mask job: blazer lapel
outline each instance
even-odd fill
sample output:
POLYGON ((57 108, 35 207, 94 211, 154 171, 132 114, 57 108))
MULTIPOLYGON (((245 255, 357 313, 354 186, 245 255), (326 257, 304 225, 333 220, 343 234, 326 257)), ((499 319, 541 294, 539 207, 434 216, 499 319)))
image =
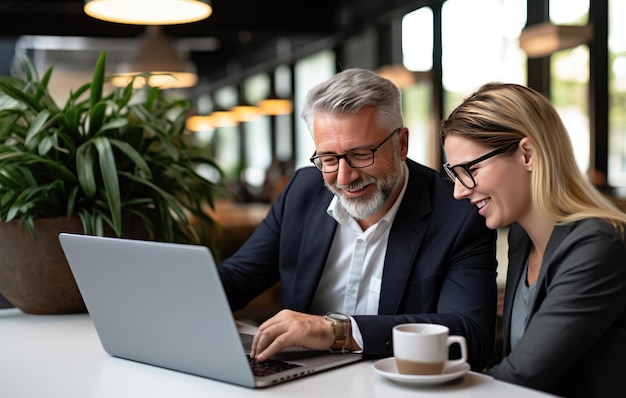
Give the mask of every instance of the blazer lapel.
POLYGON ((303 215, 302 221, 306 226, 303 230, 301 249, 298 255, 296 275, 296 280, 293 286, 298 286, 298 289, 292 292, 295 310, 303 311, 307 311, 311 303, 321 277, 334 236, 337 225, 336 221, 326 212, 332 198, 332 194, 329 191, 327 195, 316 202, 310 209, 309 213, 303 215))
POLYGON ((503 322, 503 353, 507 355, 510 350, 510 339, 511 319, 514 296, 518 285, 523 275, 526 261, 532 242, 524 230, 518 224, 510 228, 517 228, 517 237, 511 241, 510 237, 511 231, 509 233, 509 247, 507 271, 507 276, 505 290, 509 294, 505 294, 505 298, 503 308, 503 318, 506 322, 503 322))
POLYGON ((432 206, 430 200, 430 192, 427 183, 411 172, 411 166, 409 163, 409 182, 404 196, 390 230, 383 272, 378 314, 393 314, 397 313, 413 264, 426 232, 428 225, 420 220, 432 211, 432 206))
MULTIPOLYGON (((573 222, 565 225, 556 225, 551 233, 542 261, 542 265, 537 280, 537 285, 534 296, 530 303, 531 314, 535 313, 537 309, 537 303, 541 303, 545 297, 544 281, 546 273, 551 264, 554 254, 563 241, 570 233, 574 226, 573 222)), ((529 316, 527 322, 530 320, 531 316, 529 316)))

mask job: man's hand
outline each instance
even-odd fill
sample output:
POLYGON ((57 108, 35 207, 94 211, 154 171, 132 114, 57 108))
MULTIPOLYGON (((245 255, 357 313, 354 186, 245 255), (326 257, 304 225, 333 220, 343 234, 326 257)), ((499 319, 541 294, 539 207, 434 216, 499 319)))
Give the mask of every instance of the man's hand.
POLYGON ((329 349, 332 345, 334 341, 334 337, 332 325, 321 316, 317 315, 311 315, 288 310, 283 310, 260 325, 254 337, 250 354, 251 357, 259 361, 263 361, 268 359, 286 347, 291 346, 297 346, 315 350, 322 350, 329 349))

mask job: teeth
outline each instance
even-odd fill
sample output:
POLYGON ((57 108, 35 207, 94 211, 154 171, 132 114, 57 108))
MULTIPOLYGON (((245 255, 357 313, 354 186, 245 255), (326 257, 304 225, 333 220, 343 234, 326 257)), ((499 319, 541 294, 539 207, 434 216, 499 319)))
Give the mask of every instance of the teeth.
POLYGON ((488 203, 489 199, 486 199, 481 201, 476 204, 479 209, 480 209, 486 205, 488 203))

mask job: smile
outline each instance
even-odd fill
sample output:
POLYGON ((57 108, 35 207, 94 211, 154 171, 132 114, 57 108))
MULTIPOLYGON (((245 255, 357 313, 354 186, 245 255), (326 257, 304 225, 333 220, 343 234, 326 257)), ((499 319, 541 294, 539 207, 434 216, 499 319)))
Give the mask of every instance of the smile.
POLYGON ((479 209, 483 208, 489 201, 489 199, 485 199, 481 201, 476 203, 476 204, 478 208, 479 209))
POLYGON ((372 185, 372 182, 365 182, 361 180, 356 183, 353 183, 349 185, 345 186, 335 185, 336 189, 341 190, 345 193, 354 195, 362 192, 367 188, 372 185))
POLYGON ((343 190, 346 192, 352 193, 356 193, 361 191, 367 187, 367 185, 362 187, 357 188, 347 189, 343 190))

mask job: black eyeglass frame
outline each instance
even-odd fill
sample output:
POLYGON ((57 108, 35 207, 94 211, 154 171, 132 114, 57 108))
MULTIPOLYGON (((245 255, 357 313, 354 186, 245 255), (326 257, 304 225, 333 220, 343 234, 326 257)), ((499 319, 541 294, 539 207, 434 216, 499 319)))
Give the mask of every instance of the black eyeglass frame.
POLYGON ((499 147, 492 151, 478 158, 466 163, 459 164, 451 166, 448 162, 442 165, 447 174, 452 180, 452 181, 457 180, 464 186, 469 189, 472 189, 476 187, 476 182, 470 168, 475 165, 483 161, 493 157, 502 153, 518 145, 518 143, 516 142, 499 147), (458 167, 464 170, 469 177, 472 182, 472 187, 465 184, 458 174, 454 169, 458 167))
POLYGON ((325 173, 333 173, 338 171, 339 167, 339 162, 341 159, 345 159, 347 164, 352 168, 365 168, 370 166, 374 164, 375 160, 375 153, 395 134, 401 131, 403 127, 400 127, 391 132, 382 142, 375 147, 371 148, 355 149, 347 152, 341 155, 326 154, 324 155, 316 156, 316 151, 310 159, 310 160, 320 172, 325 173), (371 161, 368 165, 356 166, 352 164, 348 157, 350 154, 360 151, 371 151, 371 155, 372 157, 371 161), (334 170, 330 171, 322 171, 323 164, 318 160, 323 157, 334 157, 337 161, 337 166, 334 170))

